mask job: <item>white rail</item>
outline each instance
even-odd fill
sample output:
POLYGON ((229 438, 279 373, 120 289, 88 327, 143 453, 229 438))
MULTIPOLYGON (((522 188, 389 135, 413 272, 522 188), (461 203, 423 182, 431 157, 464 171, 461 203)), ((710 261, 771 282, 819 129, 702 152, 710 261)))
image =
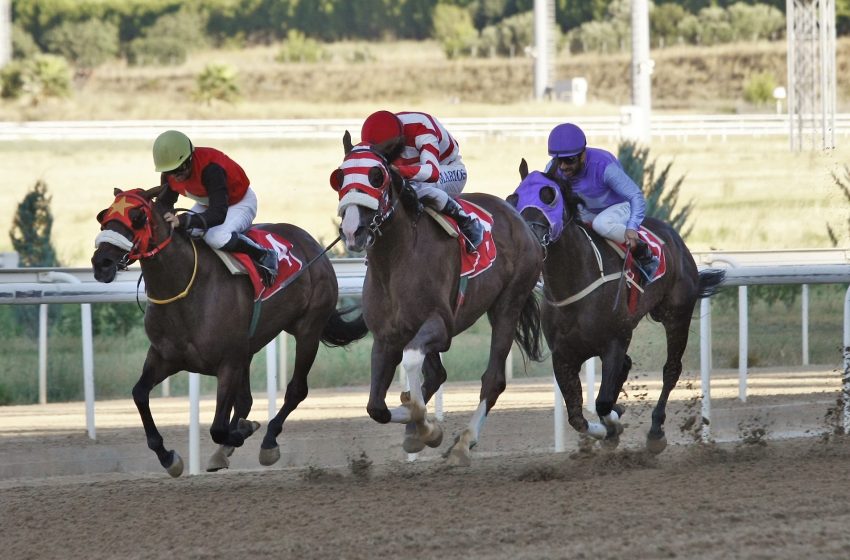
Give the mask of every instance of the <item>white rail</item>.
MULTIPOLYGON (((139 120, 117 121, 37 121, 0 123, 0 142, 39 141, 90 141, 149 140, 167 128, 179 128, 194 138, 213 140, 242 139, 339 139, 345 130, 357 132, 363 119, 290 119, 234 120, 139 120)), ((763 114, 719 115, 656 115, 652 118, 651 129, 653 137, 671 137, 686 139, 690 137, 775 136, 786 136, 790 130, 787 115, 763 114)), ((441 118, 454 135, 460 138, 491 137, 522 137, 545 138, 554 126, 563 121, 561 117, 500 117, 496 118, 441 118)), ((574 119, 590 137, 620 138, 624 127, 628 125, 620 116, 581 116, 574 119)), ((850 135, 850 112, 836 115, 835 127, 837 134, 850 135)))

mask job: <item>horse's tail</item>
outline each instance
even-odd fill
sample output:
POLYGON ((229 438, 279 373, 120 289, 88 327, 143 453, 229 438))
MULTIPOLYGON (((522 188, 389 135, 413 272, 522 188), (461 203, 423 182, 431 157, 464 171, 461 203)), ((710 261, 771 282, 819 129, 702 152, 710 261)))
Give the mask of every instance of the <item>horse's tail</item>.
POLYGON ((722 283, 724 281, 726 272, 720 269, 705 269, 699 272, 698 294, 698 298, 705 298, 710 297, 716 294, 719 287, 722 283))
POLYGON ((321 340, 326 346, 333 347, 342 347, 362 338, 369 332, 361 313, 351 321, 347 321, 342 317, 359 308, 359 306, 352 306, 346 308, 334 310, 325 327, 321 336, 321 340))
POLYGON ((514 339, 517 343, 525 357, 534 361, 540 362, 544 360, 541 344, 541 324, 539 302, 534 290, 529 295, 522 309, 518 323, 515 330, 514 339))

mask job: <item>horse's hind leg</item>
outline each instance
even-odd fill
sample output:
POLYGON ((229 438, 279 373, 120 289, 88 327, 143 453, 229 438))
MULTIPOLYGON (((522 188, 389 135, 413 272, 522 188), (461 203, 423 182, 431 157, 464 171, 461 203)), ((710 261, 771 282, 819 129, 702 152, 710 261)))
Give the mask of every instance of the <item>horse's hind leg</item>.
POLYGON ((133 388, 132 392, 133 398, 139 412, 145 431, 148 447, 156 453, 160 463, 172 477, 179 477, 183 470, 183 460, 175 450, 165 450, 163 439, 157 429, 150 410, 149 395, 153 388, 171 375, 179 371, 179 367, 166 362, 162 356, 151 346, 148 352, 140 378, 133 388))
POLYGON ((287 386, 283 405, 273 419, 269 421, 266 433, 262 443, 259 455, 259 463, 267 467, 278 461, 280 457, 280 449, 276 440, 282 431, 283 424, 287 418, 308 395, 307 376, 314 362, 319 346, 321 329, 314 329, 316 333, 310 335, 304 334, 296 337, 296 343, 295 360, 292 378, 287 386))
POLYGON ((670 393, 678 382, 682 369, 682 357, 687 345, 690 323, 690 313, 674 317, 669 317, 662 320, 665 329, 667 342, 667 359, 663 367, 662 386, 660 396, 652 414, 652 423, 647 438, 647 450, 653 453, 660 453, 666 448, 667 442, 663 427, 666 420, 666 406, 670 393))
MULTIPOLYGON (((250 388, 250 368, 248 368, 243 376, 239 392, 236 396, 232 416, 229 427, 231 432, 238 431, 243 433, 245 439, 258 430, 260 426, 258 422, 246 420, 253 404, 253 399, 250 388)), ((235 447, 228 445, 220 445, 210 458, 207 465, 207 472, 214 472, 229 467, 229 457, 233 454, 235 447)))
MULTIPOLYGON (((423 401, 427 404, 439 388, 445 381, 447 377, 446 371, 442 363, 438 352, 432 352, 426 355, 422 368, 424 377, 422 388, 423 401)), ((414 422, 410 422, 406 424, 403 447, 407 453, 417 453, 426 447, 426 443, 419 437, 419 432, 414 422)), ((437 440, 432 441, 427 444, 432 447, 438 447, 442 441, 442 437, 437 440)), ((402 393, 402 402, 406 402, 409 397, 409 391, 402 393)))

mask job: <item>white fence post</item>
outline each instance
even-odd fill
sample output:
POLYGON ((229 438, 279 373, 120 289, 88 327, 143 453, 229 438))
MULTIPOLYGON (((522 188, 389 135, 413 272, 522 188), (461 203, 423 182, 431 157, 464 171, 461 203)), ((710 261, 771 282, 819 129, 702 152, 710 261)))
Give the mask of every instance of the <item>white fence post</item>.
POLYGON ((554 418, 554 442, 555 452, 564 452, 566 448, 565 441, 565 420, 566 416, 564 398, 557 382, 553 374, 554 418))
POLYGON ((39 384, 39 404, 47 404, 47 350, 48 328, 48 304, 39 304, 39 340, 38 344, 39 352, 38 384, 39 384))
POLYGON ((802 365, 809 365, 809 284, 802 284, 802 315, 801 319, 802 331, 802 365))
POLYGON ((710 300, 704 297, 700 302, 700 360, 701 382, 702 398, 701 417, 701 437, 703 442, 708 442, 710 438, 711 404, 710 389, 711 351, 711 333, 710 300))
POLYGON ((195 475, 200 474, 200 413, 199 409, 200 391, 200 373, 189 372, 189 391, 190 411, 189 434, 189 475, 195 475))
POLYGON ((270 421, 277 413, 276 401, 277 391, 277 374, 278 368, 276 359, 277 357, 277 341, 275 337, 265 346, 266 358, 267 382, 268 416, 270 421))
POLYGON ((748 361, 748 287, 744 285, 738 287, 739 323, 739 400, 746 403, 747 395, 748 361))

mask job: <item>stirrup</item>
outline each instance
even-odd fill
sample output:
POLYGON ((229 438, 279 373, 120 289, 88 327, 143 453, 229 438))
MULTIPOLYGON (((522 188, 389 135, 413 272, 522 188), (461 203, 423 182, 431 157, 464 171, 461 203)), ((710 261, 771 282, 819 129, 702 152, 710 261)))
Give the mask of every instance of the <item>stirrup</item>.
POLYGON ((273 286, 277 278, 278 272, 278 262, 276 259, 276 253, 270 250, 266 250, 264 256, 260 260, 254 261, 255 267, 259 275, 264 286, 269 287, 273 286))
POLYGON ((483 241, 484 235, 484 228, 477 219, 470 217, 470 218, 466 226, 461 228, 461 232, 465 239, 467 250, 471 253, 476 252, 483 241))
POLYGON ((653 256, 645 262, 638 261, 638 269, 643 276, 647 284, 652 282, 659 267, 660 263, 659 259, 655 256, 653 256))

